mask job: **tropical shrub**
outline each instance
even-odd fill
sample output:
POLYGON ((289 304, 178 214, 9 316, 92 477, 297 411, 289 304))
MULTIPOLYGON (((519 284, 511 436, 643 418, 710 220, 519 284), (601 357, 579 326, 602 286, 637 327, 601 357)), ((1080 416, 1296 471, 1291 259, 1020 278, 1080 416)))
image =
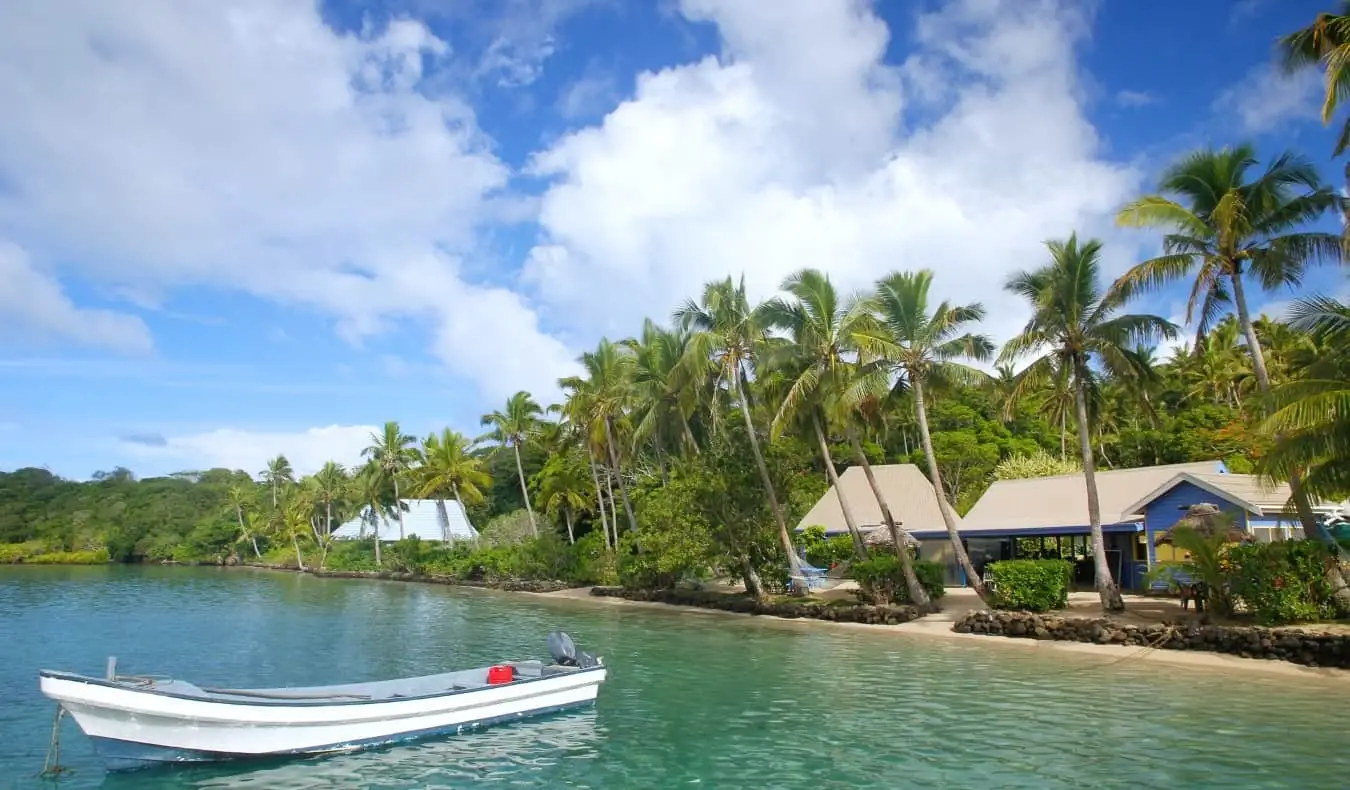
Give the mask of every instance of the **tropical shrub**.
POLYGON ((846 534, 827 537, 823 526, 813 524, 797 534, 795 539, 805 553, 807 562, 816 567, 830 568, 840 563, 852 560, 854 556, 852 537, 846 534))
POLYGON ((1080 473, 1082 469, 1080 460, 1072 457, 1061 458, 1050 454, 1041 448, 1030 454, 1018 453, 1005 458, 994 467, 993 477, 997 480, 1005 480, 1034 478, 1080 473))
MULTIPOLYGON (((862 601, 876 605, 888 605, 894 603, 911 603, 899 559, 894 553, 876 553, 867 560, 854 562, 851 568, 851 575, 859 584, 858 596, 862 601)), ((921 584, 934 601, 945 595, 944 581, 944 568, 941 563, 919 560, 914 563, 916 573, 921 584)))
POLYGON ((579 539, 573 548, 576 558, 574 577, 570 580, 582 585, 600 585, 609 586, 619 583, 616 553, 607 547, 603 533, 594 529, 579 539))
POLYGON ((533 535, 529 515, 523 507, 514 511, 497 516, 488 522, 480 531, 480 542, 489 546, 501 546, 517 544, 530 539, 533 535))
POLYGON ((46 549, 44 544, 40 541, 29 541, 24 543, 8 544, 0 544, 0 564, 12 564, 22 562, 29 557, 44 553, 46 549))
POLYGON ((1296 540, 1249 544, 1230 548, 1227 553, 1226 572, 1229 592, 1233 599, 1242 602, 1262 625, 1273 625, 1320 620, 1333 616, 1332 590, 1326 576, 1327 564, 1331 559, 1328 547, 1319 540, 1296 540))
POLYGON ((101 548, 96 550, 66 551, 49 552, 26 557, 23 562, 27 564, 77 565, 88 565, 105 564, 110 561, 107 550, 101 548))
POLYGON ((994 608, 1038 612, 1066 608, 1072 565, 1065 560, 1006 560, 992 563, 988 567, 993 581, 994 593, 991 603, 994 608))

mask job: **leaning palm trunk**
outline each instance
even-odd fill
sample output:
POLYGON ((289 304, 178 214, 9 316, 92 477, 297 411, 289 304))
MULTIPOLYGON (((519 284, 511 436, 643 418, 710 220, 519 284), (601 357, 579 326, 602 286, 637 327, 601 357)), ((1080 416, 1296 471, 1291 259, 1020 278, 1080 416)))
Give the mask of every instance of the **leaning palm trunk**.
MULTIPOLYGON (((456 482, 451 481, 451 487, 453 496, 467 523, 468 519, 467 512, 461 499, 459 490, 456 482)), ((452 530, 447 533, 447 542, 453 542, 455 539, 452 530)))
POLYGON ((607 493, 607 499, 609 506, 610 524, 612 531, 614 545, 617 546, 620 539, 618 514, 617 511, 617 498, 614 494, 613 483, 613 475, 609 469, 605 470, 605 478, 607 493))
POLYGON ((932 609, 933 605, 931 599, 919 580, 907 548, 908 543, 904 538, 909 537, 907 532, 901 529, 894 517, 876 479, 870 464, 856 435, 850 435, 850 441, 870 487, 877 501, 893 543, 897 548, 897 553, 908 592, 912 603, 922 609, 932 609))
POLYGON ((616 548, 611 540, 604 501, 603 491, 600 484, 597 468, 593 454, 588 451, 588 457, 589 463, 597 498, 597 503, 599 514, 602 524, 602 532, 605 539, 606 547, 612 549, 616 548))
POLYGON ((394 486, 396 512, 398 517, 400 541, 405 540, 405 525, 403 513, 403 506, 399 486, 398 479, 396 475, 393 480, 394 486))
POLYGON ((247 537, 255 554, 255 558, 262 558, 256 542, 256 538, 246 527, 242 513, 242 508, 236 505, 236 512, 239 525, 242 534, 247 537))
POLYGON ((563 511, 569 540, 569 544, 575 544, 573 520, 572 512, 570 506, 564 505, 563 511))
POLYGON ((306 569, 299 545, 298 538, 293 532, 292 537, 293 547, 297 558, 298 570, 302 572, 306 571, 306 569))
POLYGON ((695 456, 699 455, 699 449, 687 418, 682 409, 676 408, 679 414, 683 432, 687 445, 695 456))
POLYGON ((837 472, 833 463, 828 444, 818 415, 813 413, 812 422, 829 480, 835 491, 840 504, 845 523, 853 542, 855 555, 860 560, 868 559, 868 553, 862 536, 859 530, 851 507, 842 489, 837 472))
POLYGON ((736 396, 741 405, 741 409, 753 455, 777 526, 781 545, 787 556, 792 588, 803 595, 807 592, 801 581, 803 577, 800 561, 795 552, 781 507, 778 502, 768 469, 760 448, 750 413, 750 405, 743 392, 740 377, 740 368, 738 364, 733 371, 732 378, 736 396))
POLYGON ((1096 583, 1103 609, 1108 612, 1123 611, 1125 607, 1118 587, 1114 582, 1107 558, 1101 522, 1099 497, 1095 477, 1095 467, 1090 438, 1084 389, 1084 372, 1082 362, 1075 361, 1074 391, 1077 422, 1087 497, 1089 523, 1093 548, 1096 583))
POLYGON ((761 601, 765 596, 761 579, 747 556, 742 553, 739 559, 742 571, 742 576, 746 587, 746 591, 756 599, 761 601))
POLYGON ((914 376, 912 383, 921 442, 927 459, 932 486, 937 497, 940 511, 959 565, 967 577, 968 582, 982 600, 987 600, 987 593, 982 579, 975 570, 962 541, 955 522, 954 514, 945 494, 939 469, 935 458, 928 421, 922 380, 914 376))
POLYGON ((538 537, 538 532, 536 523, 530 500, 525 476, 519 448, 519 445, 513 442, 513 447, 520 485, 523 499, 529 520, 533 537, 538 537))
POLYGON ((637 534, 637 525, 634 511, 627 493, 626 484, 622 476, 618 457, 614 442, 610 418, 606 417, 604 421, 604 427, 609 456, 614 474, 618 479, 620 494, 631 532, 637 534))
MULTIPOLYGON (((1262 349, 1256 334, 1245 299, 1240 272, 1232 275, 1234 301, 1241 330, 1246 340, 1253 364, 1253 368, 1263 400, 1263 410, 1269 407, 1272 388, 1262 349)), ((1317 523, 1316 516, 1303 489, 1301 475, 1297 469, 1288 474, 1292 500, 1306 539, 1326 541, 1317 523)), ((1350 613, 1350 587, 1336 560, 1327 563, 1326 576, 1332 589, 1336 607, 1343 613, 1350 613)))

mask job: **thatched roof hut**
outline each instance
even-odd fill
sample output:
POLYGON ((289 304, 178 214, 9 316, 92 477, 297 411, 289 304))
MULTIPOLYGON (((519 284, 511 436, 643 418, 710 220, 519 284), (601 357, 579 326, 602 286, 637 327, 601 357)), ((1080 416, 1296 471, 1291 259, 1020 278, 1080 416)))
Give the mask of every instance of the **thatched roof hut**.
MULTIPOLYGON (((893 541, 889 527, 882 526, 866 531, 863 535, 864 544, 869 547, 886 545, 892 547, 893 541)), ((900 535, 907 546, 915 547, 919 545, 919 541, 902 529, 900 535)))
POLYGON ((1165 545, 1173 543, 1173 533, 1179 527, 1188 527, 1209 538, 1223 530, 1227 543, 1245 543, 1255 541, 1254 536, 1242 529, 1234 523, 1232 515, 1224 512, 1217 505, 1210 503, 1198 503, 1182 508, 1187 512, 1171 528, 1159 534, 1155 541, 1156 545, 1165 545))

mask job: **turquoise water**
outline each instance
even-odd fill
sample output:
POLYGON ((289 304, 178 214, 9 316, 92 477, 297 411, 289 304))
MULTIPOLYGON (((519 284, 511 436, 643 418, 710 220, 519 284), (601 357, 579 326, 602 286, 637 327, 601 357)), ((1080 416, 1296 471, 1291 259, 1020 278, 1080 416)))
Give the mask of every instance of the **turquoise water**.
POLYGON ((37 670, 46 667, 100 674, 107 655, 118 655, 122 672, 168 674, 208 685, 277 685, 366 680, 481 665, 503 658, 545 657, 544 636, 559 627, 604 656, 611 672, 595 709, 370 752, 311 759, 106 775, 73 723, 62 732, 64 763, 76 769, 58 788, 305 788, 806 788, 1340 788, 1350 786, 1350 683, 1109 663, 1097 657, 705 614, 550 600, 518 594, 232 570, 115 568, 0 568, 0 789, 53 787, 32 777, 42 766, 54 708, 37 691, 37 670))

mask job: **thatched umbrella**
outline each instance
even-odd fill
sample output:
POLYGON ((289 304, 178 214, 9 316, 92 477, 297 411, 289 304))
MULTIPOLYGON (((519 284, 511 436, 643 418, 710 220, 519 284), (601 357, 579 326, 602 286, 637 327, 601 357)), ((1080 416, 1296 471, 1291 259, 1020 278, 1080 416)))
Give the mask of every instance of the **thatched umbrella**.
MULTIPOLYGON (((883 526, 872 528, 863 535, 864 544, 869 547, 873 547, 885 545, 893 545, 893 540, 888 527, 883 526)), ((918 547, 920 542, 907 532, 901 532, 902 539, 908 547, 918 547)))
POLYGON ((1185 515, 1169 529, 1160 534, 1155 541, 1156 545, 1173 544, 1173 532, 1179 527, 1188 527, 1205 537, 1211 537, 1225 530, 1226 543, 1246 543, 1255 541, 1255 537, 1237 526, 1230 515, 1223 512, 1218 506, 1211 503, 1199 503, 1178 508, 1186 511, 1185 515))

